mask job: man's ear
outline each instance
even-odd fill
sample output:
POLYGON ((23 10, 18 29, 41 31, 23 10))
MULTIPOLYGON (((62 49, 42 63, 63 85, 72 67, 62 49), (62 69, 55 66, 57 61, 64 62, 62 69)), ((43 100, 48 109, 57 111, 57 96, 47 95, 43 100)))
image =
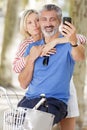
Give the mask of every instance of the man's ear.
POLYGON ((60 19, 58 19, 59 24, 61 24, 62 20, 60 19))

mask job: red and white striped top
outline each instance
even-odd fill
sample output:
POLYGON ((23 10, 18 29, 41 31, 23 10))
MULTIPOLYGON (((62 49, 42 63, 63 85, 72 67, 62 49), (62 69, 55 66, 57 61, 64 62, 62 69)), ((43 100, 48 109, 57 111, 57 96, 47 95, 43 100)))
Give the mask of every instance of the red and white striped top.
POLYGON ((77 38, 81 44, 86 44, 87 43, 87 39, 84 35, 78 34, 77 33, 77 38))
MULTIPOLYGON (((15 57, 13 64, 13 69, 16 73, 20 73, 25 66, 25 64, 26 64, 23 56, 28 45, 32 43, 33 42, 34 42, 32 38, 28 39, 25 40, 21 42, 23 43, 20 44, 15 57)), ((86 44, 87 40, 87 38, 84 36, 80 34, 77 34, 77 38, 80 42, 82 44, 86 44)))
POLYGON ((27 39, 21 42, 16 53, 16 55, 13 62, 13 69, 16 73, 20 73, 25 66, 25 61, 23 56, 27 47, 28 47, 28 45, 32 43, 33 42, 34 42, 32 38, 28 39, 27 39))

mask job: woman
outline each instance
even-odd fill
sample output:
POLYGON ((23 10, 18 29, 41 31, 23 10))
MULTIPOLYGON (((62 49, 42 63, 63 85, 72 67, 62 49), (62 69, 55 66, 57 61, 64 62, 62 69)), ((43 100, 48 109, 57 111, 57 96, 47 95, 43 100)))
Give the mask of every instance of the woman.
MULTIPOLYGON (((14 66, 14 71, 18 73, 20 73, 25 66, 27 61, 27 57, 25 60, 23 56, 23 55, 26 49, 29 44, 30 43, 41 39, 42 37, 40 28, 39 23, 38 13, 36 11, 32 10, 28 10, 24 12, 22 18, 21 17, 20 28, 21 33, 24 37, 24 41, 23 41, 21 45, 20 43, 19 49, 18 49, 16 57, 13 64, 14 66)), ((79 115, 78 107, 77 103, 77 97, 74 98, 74 95, 76 95, 76 94, 75 91, 73 96, 74 99, 72 100, 70 101, 71 103, 75 101, 74 100, 76 101, 76 103, 74 103, 74 107, 76 104, 76 110, 74 111, 77 111, 74 115, 73 112, 72 112, 72 116, 70 112, 71 111, 72 111, 72 106, 70 106, 71 104, 68 105, 70 109, 70 111, 69 110, 68 113, 68 118, 67 118, 62 121, 61 121, 60 125, 61 123, 61 130, 74 130, 75 122, 75 117, 79 115)), ((61 42, 66 42, 66 38, 62 39, 56 39, 55 42, 51 42, 54 43, 59 43, 57 42, 63 43, 61 42)), ((56 50, 50 50, 52 51, 48 53, 50 54, 53 53, 54 55, 55 51, 56 50)), ((72 88, 75 90, 75 86, 74 88, 72 84, 72 88)), ((48 48, 47 53, 49 49, 50 48, 48 48)))

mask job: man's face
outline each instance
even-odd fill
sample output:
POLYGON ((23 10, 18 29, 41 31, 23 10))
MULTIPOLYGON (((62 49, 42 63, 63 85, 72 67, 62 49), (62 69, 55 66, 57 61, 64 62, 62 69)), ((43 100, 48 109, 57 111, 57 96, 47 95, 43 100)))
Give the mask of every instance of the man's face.
POLYGON ((59 21, 56 13, 53 9, 52 11, 42 11, 40 17, 40 23, 41 29, 44 35, 44 36, 49 37, 54 35, 59 32, 60 19, 59 21))

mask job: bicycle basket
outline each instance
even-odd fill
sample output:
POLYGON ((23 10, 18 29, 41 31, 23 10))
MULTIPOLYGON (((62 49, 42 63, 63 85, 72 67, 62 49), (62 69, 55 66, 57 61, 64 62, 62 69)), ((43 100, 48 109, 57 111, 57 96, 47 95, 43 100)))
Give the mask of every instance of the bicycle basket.
POLYGON ((27 112, 24 122, 24 130, 51 130, 53 125, 54 117, 54 115, 49 113, 40 111, 38 110, 28 109, 27 112))
POLYGON ((3 130, 24 130, 23 127, 23 125, 26 113, 27 112, 26 109, 22 108, 17 108, 15 109, 9 109, 4 112, 4 119, 3 126, 3 130))
POLYGON ((45 112, 44 112, 37 110, 31 109, 18 108, 14 109, 9 109, 4 112, 4 117, 3 130, 51 130, 52 128, 54 117, 55 116, 49 113, 45 112))

